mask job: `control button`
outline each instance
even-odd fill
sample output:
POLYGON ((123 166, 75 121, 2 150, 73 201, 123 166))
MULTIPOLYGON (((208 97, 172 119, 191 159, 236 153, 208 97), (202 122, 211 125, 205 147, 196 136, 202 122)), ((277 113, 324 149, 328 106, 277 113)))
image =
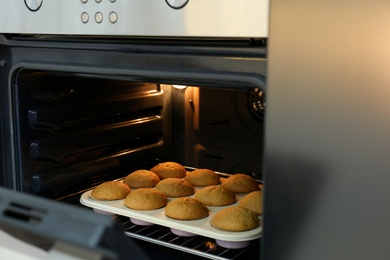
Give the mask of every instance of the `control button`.
POLYGON ((117 1, 115 0, 110 0, 110 2, 114 3, 115 2, 117 1))
POLYGON ((94 0, 98 3, 99 3, 103 0, 94 0))
POLYGON ((190 0, 165 0, 166 2, 171 8, 176 9, 180 9, 184 7, 188 2, 190 0))
POLYGON ((101 23, 103 21, 103 17, 102 13, 98 12, 95 14, 95 20, 97 23, 101 23))
POLYGON ((31 11, 38 11, 38 10, 41 6, 43 2, 43 0, 26 0, 24 1, 27 8, 31 11))
POLYGON ((118 17, 116 13, 115 12, 111 12, 109 15, 109 19, 111 23, 116 23, 118 19, 118 17))
POLYGON ((82 4, 83 2, 84 4, 88 2, 88 0, 81 0, 82 4))
POLYGON ((84 12, 81 14, 81 19, 83 23, 87 23, 89 21, 89 17, 88 13, 84 12))

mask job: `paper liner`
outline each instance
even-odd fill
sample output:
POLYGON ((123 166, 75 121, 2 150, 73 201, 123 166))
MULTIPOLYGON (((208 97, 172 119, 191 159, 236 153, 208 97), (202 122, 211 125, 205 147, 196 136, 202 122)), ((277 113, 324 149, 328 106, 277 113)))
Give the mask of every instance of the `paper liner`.
POLYGON ((89 197, 89 198, 96 201, 107 202, 114 201, 118 201, 126 199, 125 198, 119 199, 107 200, 97 199, 91 196, 93 195, 90 195, 89 197))
POLYGON ((158 208, 148 209, 137 209, 131 208, 124 204, 125 208, 132 210, 139 211, 148 211, 157 210, 165 207, 166 205, 163 206, 158 208))
POLYGON ((194 221, 203 219, 208 217, 209 215, 209 214, 201 218, 191 219, 179 219, 168 216, 166 214, 164 215, 171 219, 181 221, 194 221))
POLYGON ((210 226, 217 230, 224 232, 236 233, 245 232, 255 229, 259 226, 258 224, 256 227, 255 227, 251 229, 236 231, 222 229, 215 226, 214 225, 212 222, 212 221, 211 219, 209 223, 210 225, 210 226))

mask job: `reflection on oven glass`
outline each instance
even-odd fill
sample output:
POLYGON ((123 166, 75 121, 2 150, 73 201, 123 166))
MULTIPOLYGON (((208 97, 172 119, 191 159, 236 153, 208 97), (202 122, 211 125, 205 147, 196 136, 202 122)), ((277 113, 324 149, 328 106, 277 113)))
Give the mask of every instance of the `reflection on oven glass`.
POLYGON ((210 249, 212 249, 216 247, 217 245, 217 244, 211 241, 207 241, 205 244, 205 246, 206 246, 210 249))

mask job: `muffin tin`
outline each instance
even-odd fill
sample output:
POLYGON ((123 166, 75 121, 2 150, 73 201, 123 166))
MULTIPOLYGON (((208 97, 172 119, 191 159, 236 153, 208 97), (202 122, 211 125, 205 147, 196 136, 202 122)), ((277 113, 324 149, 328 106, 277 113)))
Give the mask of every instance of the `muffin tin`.
MULTIPOLYGON (((92 189, 82 194, 80 201, 85 206, 90 207, 99 212, 103 211, 104 212, 128 217, 132 220, 139 220, 146 223, 156 224, 169 227, 177 233, 201 235, 207 237, 215 239, 222 242, 223 244, 236 246, 241 244, 245 246, 243 242, 248 242, 262 236, 262 218, 260 217, 260 224, 256 229, 240 232, 231 232, 218 230, 211 226, 210 222, 216 213, 225 208, 238 205, 238 201, 247 194, 236 194, 237 200, 235 203, 227 206, 217 207, 206 206, 209 210, 209 216, 203 219, 187 221, 177 220, 172 219, 166 216, 164 212, 165 207, 160 209, 144 211, 134 210, 129 208, 124 205, 124 199, 113 201, 99 201, 91 198, 92 189)), ((194 187, 196 191, 203 187, 194 187)), ((168 202, 173 200, 176 198, 168 198, 168 202)), ((195 197, 193 195, 187 197, 195 197)))

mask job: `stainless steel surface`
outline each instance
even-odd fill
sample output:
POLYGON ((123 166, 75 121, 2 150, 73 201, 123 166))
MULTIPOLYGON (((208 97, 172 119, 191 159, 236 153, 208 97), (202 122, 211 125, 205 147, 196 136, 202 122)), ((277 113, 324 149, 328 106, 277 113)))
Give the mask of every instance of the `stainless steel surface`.
POLYGON ((41 7, 43 0, 25 0, 26 7, 30 10, 32 11, 36 11, 41 7))
POLYGON ((202 0, 182 1, 145 0, 141 1, 110 1, 80 0, 30 1, 0 0, 0 33, 43 34, 125 36, 155 36, 178 37, 268 37, 268 0, 234 0, 214 1, 202 0))
POLYGON ((271 2, 269 50, 266 128, 264 250, 264 259, 312 260, 333 259, 390 259, 389 243, 390 195, 390 158, 390 75, 388 71, 390 66, 390 2, 381 0, 359 1, 345 1, 276 0, 271 2))
POLYGON ((183 8, 189 1, 190 0, 166 0, 167 4, 171 7, 177 9, 183 8))

